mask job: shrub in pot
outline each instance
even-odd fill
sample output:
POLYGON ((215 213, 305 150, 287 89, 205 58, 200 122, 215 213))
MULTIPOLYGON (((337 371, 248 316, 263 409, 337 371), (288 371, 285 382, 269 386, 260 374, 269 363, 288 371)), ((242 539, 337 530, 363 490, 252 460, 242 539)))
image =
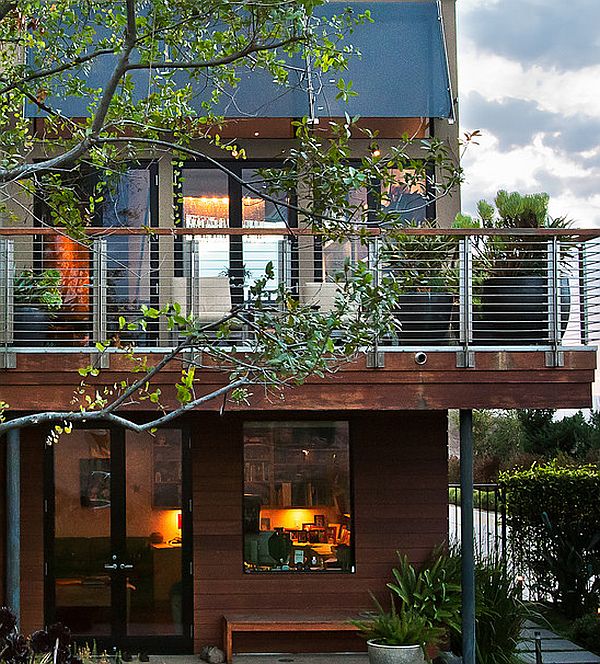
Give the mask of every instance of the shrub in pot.
MULTIPOLYGON (((534 235, 493 235, 482 238, 477 246, 474 264, 475 297, 479 308, 474 318, 474 339, 476 343, 492 344, 500 342, 527 345, 548 343, 549 335, 548 302, 548 276, 547 239, 534 235)), ((492 204, 482 200, 478 202, 478 219, 460 215, 461 225, 501 230, 567 229, 571 223, 564 217, 553 218, 548 215, 549 196, 545 193, 523 194, 500 190, 492 204)), ((569 319, 570 297, 568 279, 567 252, 563 251, 559 257, 559 306, 560 328, 563 334, 569 319)))
MULTIPOLYGON (((416 343, 421 342, 444 343, 448 340, 453 303, 458 292, 458 272, 456 264, 458 241, 456 237, 438 235, 407 235, 400 230, 387 239, 381 251, 383 273, 391 283, 394 289, 397 308, 395 315, 400 327, 398 338, 400 343, 416 343)), ((436 228, 428 222, 413 223, 406 224, 406 228, 436 228)))
POLYGON ((413 608, 402 606, 397 610, 392 598, 390 604, 390 610, 385 610, 381 604, 373 597, 376 610, 367 614, 360 620, 353 621, 354 625, 358 627, 362 636, 367 639, 368 652, 370 664, 423 664, 425 660, 425 650, 427 646, 437 645, 445 632, 440 628, 431 626, 426 617, 422 616, 413 608))
POLYGON ((23 270, 15 279, 13 288, 15 309, 14 322, 14 338, 16 342, 26 342, 30 346, 44 345, 48 338, 52 314, 60 309, 63 301, 60 290, 61 278, 60 271, 53 269, 48 269, 39 274, 35 274, 32 270, 23 270))

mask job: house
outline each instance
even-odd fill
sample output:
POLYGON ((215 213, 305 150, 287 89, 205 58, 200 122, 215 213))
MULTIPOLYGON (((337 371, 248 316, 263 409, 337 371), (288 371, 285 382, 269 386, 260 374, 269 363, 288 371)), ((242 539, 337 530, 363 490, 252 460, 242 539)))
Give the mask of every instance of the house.
MULTIPOLYGON (((24 632, 60 619, 81 639, 134 652, 197 652, 206 644, 221 645, 224 614, 289 615, 354 614, 369 604, 368 591, 383 590, 399 548, 418 563, 447 538, 447 409, 589 407, 595 360, 591 339, 585 241, 593 236, 582 231, 565 236, 579 254, 569 305, 563 301, 557 273, 548 277, 543 323, 519 320, 526 329, 521 342, 492 335, 479 344, 473 334, 473 300, 467 234, 452 236, 461 241, 460 306, 454 308, 451 333, 417 317, 411 337, 384 340, 333 377, 314 378, 280 398, 256 390, 246 407, 213 400, 150 436, 106 425, 78 427, 54 446, 45 446, 47 427, 32 427, 10 435, 0 450, 0 473, 8 478, 0 493, 0 516, 8 537, 0 539, 0 600, 19 602, 24 632)), ((325 309, 332 298, 326 279, 345 259, 362 260, 361 246, 321 244, 308 235, 296 237, 293 210, 276 225, 280 208, 261 197, 256 168, 277 165, 280 153, 292 141, 291 119, 309 112, 322 123, 343 112, 327 82, 309 107, 305 97, 263 104, 262 87, 243 83, 241 93, 255 117, 238 119, 228 132, 240 139, 249 159, 227 163, 227 170, 191 160, 175 168, 169 155, 138 162, 120 180, 94 234, 94 251, 51 230, 21 223, 17 229, 7 221, 0 230, 0 399, 11 404, 10 415, 68 408, 79 381, 77 371, 95 349, 93 343, 120 332, 119 316, 144 304, 178 300, 202 319, 217 317, 244 300, 247 284, 272 259, 278 279, 297 284, 299 296, 325 309), (64 305, 53 321, 19 318, 14 307, 14 279, 24 267, 59 270, 64 305), (179 190, 182 226, 173 231, 173 199, 179 190)), ((362 40, 363 60, 356 67, 355 87, 361 93, 350 108, 378 130, 382 151, 406 131, 417 137, 439 137, 457 148, 454 0, 368 3, 375 17, 375 32, 362 40), (404 46, 409 54, 403 68, 394 59, 394 49, 404 46)), ((294 631, 277 634, 252 633, 235 636, 238 651, 348 651, 363 647, 352 633, 322 633, 307 639, 294 631)), ((161 326, 130 334, 152 357, 173 344, 172 334, 161 326)), ((459 195, 436 200, 435 217, 447 227, 459 209, 459 195)), ((390 190, 389 205, 412 206, 415 196, 428 200, 418 185, 414 191, 390 190)), ((104 370, 110 382, 118 378, 128 359, 114 352, 104 370)), ((176 368, 161 375, 165 393, 176 382, 176 368)), ((370 146, 358 138, 352 148, 357 158, 370 146)), ((222 379, 207 372, 206 389, 219 386, 222 379)), ((34 216, 44 220, 44 202, 36 200, 34 216)), ((152 412, 138 405, 135 415, 142 421, 152 412)), ((42 132, 44 118, 31 117, 42 132)))

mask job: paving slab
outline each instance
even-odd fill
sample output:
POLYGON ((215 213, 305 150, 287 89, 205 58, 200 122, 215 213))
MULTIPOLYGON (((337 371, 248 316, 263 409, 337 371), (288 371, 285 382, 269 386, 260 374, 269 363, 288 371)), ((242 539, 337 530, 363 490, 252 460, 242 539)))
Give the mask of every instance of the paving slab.
POLYGON ((539 631, 542 640, 549 640, 562 638, 550 630, 539 627, 526 627, 521 632, 522 636, 527 639, 535 639, 535 633, 539 631))
MULTIPOLYGON (((557 651, 581 651, 584 649, 569 640, 559 638, 552 639, 542 639, 542 652, 557 651)), ((535 650, 535 639, 527 639, 519 644, 519 650, 531 651, 535 650)))
MULTIPOLYGON (((542 651, 542 660, 543 664, 600 664, 600 657, 592 653, 582 650, 577 651, 560 651, 558 652, 542 651)), ((535 662, 535 654, 531 652, 523 652, 518 655, 520 659, 528 664, 535 662)))

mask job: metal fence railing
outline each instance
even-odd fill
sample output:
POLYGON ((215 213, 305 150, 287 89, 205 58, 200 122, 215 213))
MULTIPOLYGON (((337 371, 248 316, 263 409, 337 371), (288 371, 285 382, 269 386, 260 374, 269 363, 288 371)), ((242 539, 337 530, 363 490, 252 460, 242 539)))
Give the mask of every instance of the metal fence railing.
POLYGON ((466 367, 475 349, 544 350, 549 364, 560 366, 564 348, 580 348, 595 343, 600 337, 600 240, 593 231, 490 232, 410 229, 391 238, 375 232, 361 240, 330 241, 310 232, 284 228, 146 229, 105 228, 88 230, 83 240, 70 238, 56 229, 0 229, 0 348, 21 351, 93 348, 95 342, 111 338, 153 350, 173 346, 173 335, 154 322, 144 330, 124 330, 118 321, 138 317, 141 305, 158 307, 177 301, 185 313, 193 313, 200 321, 213 322, 249 300, 252 285, 270 263, 274 274, 265 294, 275 302, 278 286, 282 283, 300 301, 326 313, 339 293, 339 280, 349 264, 363 264, 387 292, 394 292, 394 330, 373 342, 384 351, 453 349, 461 353, 466 367))
MULTIPOLYGON (((506 557, 507 550, 506 508, 502 489, 496 484, 488 483, 486 484, 474 484, 474 512, 473 516, 474 532, 474 541, 476 554, 483 557, 506 557)), ((449 483, 449 545, 461 545, 461 524, 460 485, 456 483, 449 483)))

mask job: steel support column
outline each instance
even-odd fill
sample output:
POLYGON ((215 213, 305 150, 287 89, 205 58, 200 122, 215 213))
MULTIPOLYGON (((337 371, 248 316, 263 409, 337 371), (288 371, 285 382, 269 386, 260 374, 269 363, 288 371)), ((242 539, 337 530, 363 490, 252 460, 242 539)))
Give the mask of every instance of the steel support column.
POLYGON ((6 575, 6 602, 20 621, 20 527, 21 521, 20 486, 20 431, 16 429, 8 432, 6 438, 7 447, 6 462, 6 505, 7 509, 6 522, 7 526, 6 575))
POLYGON ((472 428, 472 410, 460 410, 460 468, 461 490, 461 574, 462 596, 462 651, 464 664, 475 664, 475 593, 473 511, 473 451, 472 428))

